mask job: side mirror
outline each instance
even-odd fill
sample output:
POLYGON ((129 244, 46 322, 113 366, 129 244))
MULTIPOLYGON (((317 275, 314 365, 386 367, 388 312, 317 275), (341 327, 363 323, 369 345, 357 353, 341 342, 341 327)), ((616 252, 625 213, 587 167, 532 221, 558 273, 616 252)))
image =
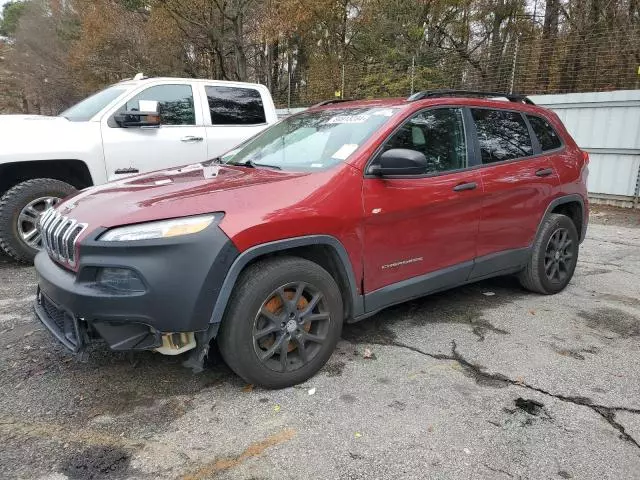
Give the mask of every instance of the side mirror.
POLYGON ((381 154, 378 158, 368 169, 368 174, 384 177, 385 176, 408 175, 420 175, 426 173, 427 169, 427 159, 423 153, 414 150, 397 148, 388 150, 381 154))
POLYGON ((141 100, 138 103, 140 109, 121 112, 115 114, 113 118, 119 126, 124 128, 137 127, 156 128, 160 126, 159 102, 155 101, 141 100))

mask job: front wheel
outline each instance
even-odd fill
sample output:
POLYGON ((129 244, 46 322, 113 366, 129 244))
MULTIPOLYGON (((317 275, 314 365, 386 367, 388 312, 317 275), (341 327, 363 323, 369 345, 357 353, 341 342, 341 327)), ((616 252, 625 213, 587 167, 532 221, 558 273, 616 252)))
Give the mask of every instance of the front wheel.
POLYGON ((544 294, 554 294, 560 292, 567 286, 573 275, 576 267, 579 250, 579 238, 576 227, 571 219, 564 215, 558 214, 549 214, 544 220, 532 247, 532 254, 526 267, 519 275, 519 280, 522 286, 531 291, 544 294))
POLYGON ((217 339, 221 355, 231 369, 249 383, 268 388, 283 388, 303 382, 315 374, 330 358, 341 333, 343 318, 343 305, 339 288, 330 274, 317 264, 304 259, 292 257, 279 257, 259 262, 249 267, 240 277, 233 293, 217 339))
POLYGON ((7 191, 0 199, 0 246, 11 258, 24 263, 32 263, 35 256, 42 247, 42 241, 36 225, 41 214, 75 191, 74 187, 62 181, 46 178, 38 178, 25 181, 16 185, 7 191))

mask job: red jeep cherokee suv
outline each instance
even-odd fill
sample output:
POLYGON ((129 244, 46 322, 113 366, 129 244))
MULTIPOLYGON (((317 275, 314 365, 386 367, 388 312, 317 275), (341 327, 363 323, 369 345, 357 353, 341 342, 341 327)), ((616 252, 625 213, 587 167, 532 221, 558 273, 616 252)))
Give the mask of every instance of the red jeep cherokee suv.
POLYGON ((214 338, 227 364, 248 382, 275 389, 305 381, 321 368, 333 352, 344 322, 356 322, 386 307, 427 294, 498 275, 516 274, 525 288, 545 295, 560 292, 572 278, 588 220, 586 183, 588 155, 577 147, 555 114, 532 104, 525 96, 507 95, 503 101, 478 92, 433 91, 417 93, 410 98, 324 103, 287 118, 217 160, 133 177, 82 191, 42 215, 40 223, 45 250, 35 258, 39 284, 35 308, 38 318, 70 350, 78 352, 92 339, 101 338, 114 350, 155 350, 168 355, 190 351, 185 364, 198 370, 214 338))

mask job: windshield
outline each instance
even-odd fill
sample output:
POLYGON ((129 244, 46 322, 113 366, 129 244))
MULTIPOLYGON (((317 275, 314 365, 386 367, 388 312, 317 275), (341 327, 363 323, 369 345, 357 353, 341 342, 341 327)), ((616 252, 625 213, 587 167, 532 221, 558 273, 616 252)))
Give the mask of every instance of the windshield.
POLYGON ((88 121, 99 112, 122 94, 128 90, 128 87, 123 85, 115 85, 99 92, 85 99, 61 113, 60 116, 72 121, 80 122, 81 121, 88 121))
POLYGON ((224 156, 222 161, 230 164, 257 167, 261 166, 294 171, 315 171, 327 169, 345 160, 353 153, 399 109, 395 108, 380 108, 362 107, 356 108, 333 109, 302 113, 285 119, 224 156))

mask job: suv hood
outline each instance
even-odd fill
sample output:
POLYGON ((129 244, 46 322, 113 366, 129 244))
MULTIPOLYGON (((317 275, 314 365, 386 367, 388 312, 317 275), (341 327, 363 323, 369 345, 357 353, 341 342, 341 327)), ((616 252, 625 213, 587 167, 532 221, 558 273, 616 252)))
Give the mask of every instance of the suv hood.
POLYGON ((227 166, 205 162, 205 163, 158 171, 86 189, 62 202, 57 208, 64 215, 83 223, 88 223, 87 234, 99 227, 110 227, 221 211, 228 213, 266 206, 273 197, 281 197, 287 183, 311 177, 309 174, 285 172, 263 168, 254 168, 227 166))
POLYGON ((54 117, 35 115, 0 115, 0 161, 10 161, 33 160, 61 158, 78 158, 78 156, 68 156, 78 152, 88 151, 100 144, 99 122, 71 122, 62 117, 54 117))

